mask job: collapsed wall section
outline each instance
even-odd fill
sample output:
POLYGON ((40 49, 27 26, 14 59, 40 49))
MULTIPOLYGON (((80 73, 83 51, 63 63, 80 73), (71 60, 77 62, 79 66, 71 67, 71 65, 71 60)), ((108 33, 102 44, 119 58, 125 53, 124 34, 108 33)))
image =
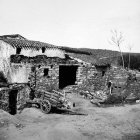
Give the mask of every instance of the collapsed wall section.
POLYGON ((32 67, 32 68, 31 72, 29 76, 29 80, 31 87, 35 90, 43 90, 47 91, 58 90, 59 88, 59 66, 57 65, 51 65, 45 66, 37 65, 39 66, 32 67))
POLYGON ((103 76, 102 73, 102 71, 98 71, 95 66, 91 65, 84 66, 82 65, 78 68, 77 75, 77 83, 80 89, 86 90, 88 91, 92 91, 103 90, 106 85, 107 79, 106 75, 103 76))

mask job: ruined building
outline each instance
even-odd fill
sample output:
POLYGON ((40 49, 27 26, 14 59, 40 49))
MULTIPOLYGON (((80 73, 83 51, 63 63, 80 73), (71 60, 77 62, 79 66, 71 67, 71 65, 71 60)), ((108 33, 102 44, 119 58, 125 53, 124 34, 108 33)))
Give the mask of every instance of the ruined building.
MULTIPOLYGON (((19 90, 18 89, 13 91, 13 90, 8 91, 7 94, 3 94, 3 92, 1 92, 0 98, 3 99, 9 103, 9 102, 14 103, 14 99, 17 104, 20 104, 24 98, 28 96, 29 95, 25 95, 31 91, 29 90, 33 89, 34 90, 40 89, 43 89, 47 91, 52 91, 53 89, 57 90, 61 90, 65 87, 69 85, 82 84, 85 79, 87 78, 87 74, 89 74, 87 67, 89 67, 95 71, 95 67, 90 65, 90 64, 76 58, 71 57, 70 54, 73 53, 77 53, 89 55, 89 54, 84 52, 64 47, 55 46, 50 44, 37 41, 35 41, 29 40, 19 35, 3 35, 5 36, 0 36, 0 72, 4 80, 0 82, 0 86, 2 87, 6 86, 10 84, 12 85, 16 83, 20 84, 24 84, 26 83, 30 84, 30 85, 31 89, 24 88, 25 92, 19 92, 19 90)), ((4 106, 6 105, 2 105, 0 106, 4 106)))
MULTIPOLYGON (((80 89, 93 91, 102 90, 104 89, 108 81, 112 80, 110 75, 114 75, 110 71, 111 65, 105 61, 105 63, 101 61, 97 61, 93 63, 86 62, 81 59, 75 58, 76 54, 85 55, 89 56, 91 54, 76 49, 65 47, 52 45, 50 44, 37 41, 28 40, 20 35, 16 34, 17 35, 8 35, 0 36, 0 95, 0 107, 5 110, 9 110, 9 106, 14 106, 20 105, 24 102, 26 98, 29 98, 29 93, 33 90, 35 91, 41 89, 45 91, 50 91, 55 90, 59 91, 70 85, 75 85, 80 89), (10 86, 16 84, 14 83, 17 83, 21 86, 13 89, 15 90, 10 89, 10 86), (22 84, 28 84, 28 86, 21 90, 22 84), (3 91, 3 86, 5 88, 3 91)), ((111 76, 114 77, 116 76, 111 76)))

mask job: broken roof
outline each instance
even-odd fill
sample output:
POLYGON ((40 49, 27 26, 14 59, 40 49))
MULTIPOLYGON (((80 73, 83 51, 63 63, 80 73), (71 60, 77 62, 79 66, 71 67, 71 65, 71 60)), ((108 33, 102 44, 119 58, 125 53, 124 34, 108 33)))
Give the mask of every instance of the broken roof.
POLYGON ((6 35, 0 36, 0 40, 2 40, 7 43, 11 45, 11 46, 15 48, 19 48, 34 49, 41 49, 43 47, 47 48, 60 49, 66 51, 64 52, 74 53, 85 54, 89 55, 89 53, 79 50, 75 48, 64 47, 62 46, 58 46, 46 43, 38 41, 29 40, 18 34, 15 34, 11 35, 6 35))
POLYGON ((7 43, 16 48, 20 48, 33 49, 39 49, 43 47, 48 48, 59 48, 59 47, 46 43, 38 41, 35 41, 29 40, 21 36, 21 35, 16 34, 14 35, 8 35, 0 36, 0 39, 7 43))

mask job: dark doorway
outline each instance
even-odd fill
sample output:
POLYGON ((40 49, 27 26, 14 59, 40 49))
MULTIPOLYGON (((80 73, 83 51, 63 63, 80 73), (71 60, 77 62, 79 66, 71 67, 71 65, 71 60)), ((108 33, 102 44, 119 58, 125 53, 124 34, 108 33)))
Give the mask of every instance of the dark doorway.
POLYGON ((62 65, 60 66, 59 67, 59 88, 62 89, 67 86, 70 85, 75 85, 76 79, 76 74, 78 66, 68 65, 70 66, 62 65))
POLYGON ((10 109, 9 113, 13 115, 15 115, 17 111, 16 112, 17 108, 17 96, 18 90, 11 90, 9 93, 9 111, 10 109))
POLYGON ((48 76, 49 69, 47 68, 45 68, 44 71, 44 76, 48 76))
POLYGON ((21 48, 17 48, 16 50, 16 54, 20 54, 21 52, 21 48))

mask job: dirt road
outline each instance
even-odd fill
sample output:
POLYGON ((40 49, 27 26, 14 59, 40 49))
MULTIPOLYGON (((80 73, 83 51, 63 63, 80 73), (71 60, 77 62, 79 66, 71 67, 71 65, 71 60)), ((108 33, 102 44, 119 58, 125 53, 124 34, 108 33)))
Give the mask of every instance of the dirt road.
POLYGON ((95 106, 89 102, 90 101, 76 95, 71 95, 70 99, 76 103, 76 107, 72 109, 72 112, 59 111, 55 111, 51 113, 46 115, 34 108, 27 108, 23 110, 21 114, 19 114, 12 116, 7 113, 3 111, 0 111, 0 140, 140 140, 140 104, 131 105, 127 105, 115 107, 101 108, 95 106))

